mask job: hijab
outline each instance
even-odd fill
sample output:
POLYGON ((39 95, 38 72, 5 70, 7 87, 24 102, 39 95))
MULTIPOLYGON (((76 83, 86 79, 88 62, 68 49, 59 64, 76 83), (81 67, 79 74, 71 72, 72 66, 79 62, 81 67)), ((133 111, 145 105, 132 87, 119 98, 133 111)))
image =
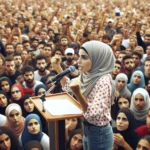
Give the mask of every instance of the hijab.
POLYGON ((40 150, 44 150, 41 144, 40 143, 40 142, 34 140, 29 142, 25 145, 25 150, 31 150, 33 148, 38 148, 40 150))
POLYGON ((35 91, 35 96, 38 96, 38 91, 42 88, 46 90, 47 91, 48 90, 47 86, 43 84, 40 84, 36 86, 35 91))
POLYGON ((25 145, 26 144, 31 141, 34 140, 41 142, 42 137, 43 135, 42 130, 42 126, 40 118, 37 114, 30 114, 26 117, 25 121, 25 125, 24 129, 22 133, 21 140, 24 147, 25 145), (27 128, 28 124, 31 119, 36 119, 40 125, 40 129, 39 133, 35 134, 33 134, 29 133, 27 128))
MULTIPOLYGON (((87 97, 92 90, 98 80, 103 76, 111 73, 113 70, 115 62, 115 58, 113 54, 113 52, 110 46, 106 44, 99 41, 92 40, 94 41, 85 42, 81 47, 81 49, 85 50, 85 51, 88 55, 90 58, 92 62, 92 66, 90 70, 87 72, 80 75, 81 86, 81 90, 84 96, 87 97)), ((111 76, 109 75, 112 84, 113 86, 113 82, 111 76)), ((113 93, 112 95, 114 95, 113 93)))
POLYGON ((0 91, 1 89, 2 91, 1 84, 3 81, 7 81, 10 87, 10 91, 6 93, 9 99, 11 96, 11 88, 12 84, 11 80, 7 77, 1 77, 0 80, 0 91))
MULTIPOLYGON (((135 120, 133 112, 128 108, 123 108, 119 110, 117 115, 118 117, 119 113, 124 113, 128 120, 129 124, 128 128, 127 129, 123 131, 119 131, 116 127, 114 129, 113 127, 113 132, 116 133, 120 133, 123 137, 126 142, 134 149, 136 148, 139 138, 140 138, 136 132, 134 131, 136 127, 135 124, 135 120)), ((123 148, 121 147, 120 146, 118 150, 120 150, 123 148)))
POLYGON ((0 107, 0 114, 6 115, 5 114, 5 110, 6 108, 9 104, 9 100, 7 96, 6 92, 5 92, 1 90, 0 89, 0 94, 4 95, 6 97, 7 101, 7 105, 4 107, 0 107))
MULTIPOLYGON (((24 90, 22 86, 19 84, 13 84, 12 88, 11 86, 11 91, 13 88, 17 88, 21 93, 21 97, 23 97, 25 94, 24 95, 24 90)), ((11 97, 11 102, 14 103, 20 104, 20 103, 21 98, 20 99, 20 100, 17 101, 13 99, 15 98, 11 97)))
POLYGON ((24 107, 24 104, 25 100, 29 99, 29 98, 33 96, 29 94, 27 94, 25 95, 21 98, 21 102, 20 105, 22 109, 23 115, 25 117, 30 114, 33 113, 35 113, 35 106, 33 112, 27 112, 24 107))
POLYGON ((135 89, 139 88, 143 88, 145 85, 145 81, 143 73, 139 70, 138 70, 134 72, 133 73, 131 77, 129 85, 128 83, 128 88, 131 92, 132 93, 133 93, 135 89), (136 75, 139 74, 141 78, 141 80, 138 84, 134 84, 133 81, 134 76, 136 75))
POLYGON ((22 132, 24 128, 24 119, 25 118, 21 117, 20 124, 16 126, 16 125, 11 124, 11 122, 9 120, 9 115, 12 111, 13 110, 17 110, 21 115, 22 117, 22 112, 21 108, 18 104, 14 103, 10 104, 9 104, 6 109, 5 114, 7 118, 7 120, 5 124, 3 125, 6 126, 10 127, 16 134, 18 138, 22 132))
POLYGON ((127 75, 123 73, 120 73, 116 76, 115 83, 117 85, 118 80, 121 78, 125 81, 125 85, 122 89, 118 89, 117 87, 116 85, 116 90, 120 93, 121 96, 127 95, 125 96, 131 97, 131 93, 127 87, 128 79, 127 75))
POLYGON ((133 94, 131 98, 131 104, 130 108, 133 112, 136 120, 143 121, 147 120, 146 119, 146 115, 150 107, 150 100, 148 92, 144 89, 143 88, 140 88, 136 89, 133 93, 133 94), (141 110, 137 110, 134 104, 134 101, 135 97, 137 94, 141 94, 144 98, 144 102, 145 104, 143 109, 141 110))

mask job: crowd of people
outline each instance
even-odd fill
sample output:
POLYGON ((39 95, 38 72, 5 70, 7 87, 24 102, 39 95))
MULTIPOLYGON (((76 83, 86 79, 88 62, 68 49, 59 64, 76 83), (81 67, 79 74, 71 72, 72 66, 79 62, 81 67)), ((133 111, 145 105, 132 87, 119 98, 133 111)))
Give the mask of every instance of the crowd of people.
POLYGON ((51 137, 48 136, 47 122, 38 111, 35 107, 30 97, 39 96, 43 95, 54 83, 47 83, 53 77, 73 65, 76 66, 75 71, 64 77, 50 93, 53 94, 67 91, 80 103, 83 111, 83 118, 74 118, 65 120, 66 146, 66 150, 142 150, 150 150, 150 2, 147 0, 95 0, 62 0, 58 1, 52 0, 0 0, 0 150, 32 150, 35 148, 39 150, 49 150, 51 137))

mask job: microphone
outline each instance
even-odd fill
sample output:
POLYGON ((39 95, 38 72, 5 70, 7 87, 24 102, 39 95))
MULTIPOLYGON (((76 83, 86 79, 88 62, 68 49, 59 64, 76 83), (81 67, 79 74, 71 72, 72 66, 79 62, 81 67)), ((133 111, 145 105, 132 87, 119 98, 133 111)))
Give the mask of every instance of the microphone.
POLYGON ((47 84, 49 84, 59 80, 65 76, 66 75, 70 73, 75 71, 76 69, 76 67, 74 66, 70 66, 70 67, 61 73, 55 76, 48 81, 47 84))

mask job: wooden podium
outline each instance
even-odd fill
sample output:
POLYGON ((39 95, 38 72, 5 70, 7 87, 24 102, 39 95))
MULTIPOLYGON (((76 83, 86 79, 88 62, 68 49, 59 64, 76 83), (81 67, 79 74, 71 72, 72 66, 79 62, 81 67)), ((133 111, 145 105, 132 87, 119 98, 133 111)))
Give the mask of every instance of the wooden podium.
MULTIPOLYGON (((50 113, 46 108, 46 111, 45 112, 41 111, 43 110, 42 103, 40 99, 40 97, 32 97, 31 99, 33 102, 36 108, 40 113, 46 120, 48 125, 48 131, 50 139, 50 150, 66 150, 65 145, 65 119, 70 118, 76 118, 83 117, 83 115, 82 113, 78 114, 72 114, 58 115, 54 115, 50 114, 50 113)), ((79 108, 81 111, 81 106, 78 101, 77 101, 69 94, 65 92, 64 93, 52 94, 48 95, 45 97, 46 101, 54 100, 67 99, 73 104, 79 108)), ((57 105, 56 108, 57 110, 57 105)))

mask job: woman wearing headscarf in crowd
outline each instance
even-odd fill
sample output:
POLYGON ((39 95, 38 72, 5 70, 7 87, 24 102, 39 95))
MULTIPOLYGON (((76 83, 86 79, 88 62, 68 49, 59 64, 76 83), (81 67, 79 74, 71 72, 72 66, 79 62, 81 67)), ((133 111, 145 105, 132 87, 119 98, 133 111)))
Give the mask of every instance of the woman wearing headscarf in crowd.
POLYGON ((44 118, 38 111, 35 107, 31 99, 29 99, 33 96, 29 94, 26 94, 28 95, 24 95, 21 99, 21 101, 20 105, 22 109, 23 117, 25 117, 32 113, 38 114, 40 116, 42 123, 42 130, 46 133, 48 133, 47 124, 46 120, 44 118))
MULTIPOLYGON (((113 85, 113 81, 110 74, 114 68, 115 60, 112 50, 108 45, 95 40, 84 43, 79 51, 78 68, 80 72, 80 76, 76 79, 70 80, 66 77, 62 77, 61 83, 64 90, 68 91, 72 91, 75 96, 80 103, 84 113, 84 133, 85 137, 84 143, 84 149, 93 150, 103 149, 112 150, 113 144, 113 134, 112 129, 109 123, 111 119, 110 111, 113 100, 115 88, 113 85), (97 134, 93 133, 97 132, 97 134)), ((57 71, 58 73, 62 73, 62 69, 60 65, 61 60, 57 55, 51 59, 52 65, 57 71)))
POLYGON ((115 122, 113 121, 115 121, 119 110, 123 108, 130 108, 130 98, 124 95, 123 97, 121 96, 117 97, 114 102, 114 104, 111 109, 112 120, 113 118, 112 123, 113 123, 112 126, 115 126, 115 122))
POLYGON ((24 128, 24 118, 22 116, 22 112, 21 108, 18 104, 14 103, 13 104, 9 104, 6 109, 5 114, 6 118, 7 116, 7 120, 6 123, 3 125, 9 127, 14 131, 18 138, 22 132, 24 128))
POLYGON ((8 98, 11 98, 11 88, 12 84, 10 79, 7 77, 4 77, 0 78, 0 90, 4 91, 5 92, 6 92, 8 98))
POLYGON ((22 111, 24 117, 25 117, 30 114, 33 113, 37 113, 37 112, 33 103, 30 98, 31 97, 33 96, 29 94, 25 95, 21 98, 21 103, 20 104, 22 111))
POLYGON ((150 150, 150 136, 143 136, 138 142, 136 149, 137 150, 150 150))
POLYGON ((83 130, 81 129, 77 129, 72 131, 68 141, 67 144, 67 150, 83 150, 83 130))
POLYGON ((23 149, 22 145, 21 147, 19 143, 18 138, 13 130, 12 131, 9 127, 1 126, 0 127, 0 150, 23 150, 23 149))
POLYGON ((3 91, 0 90, 0 114, 6 115, 5 114, 5 110, 6 108, 9 104, 10 103, 8 97, 7 99, 7 94, 3 91))
POLYGON ((114 146, 113 150, 131 150, 135 149, 138 141, 140 137, 134 130, 135 130, 135 124, 134 120, 135 122, 134 116, 132 112, 129 108, 123 108, 119 110, 116 120, 116 128, 113 128, 114 136, 114 146))
POLYGON ((40 150, 44 150, 40 142, 39 142, 35 140, 28 142, 24 147, 25 150, 34 150, 32 149, 40 150))
POLYGON ((48 89, 46 85, 42 84, 38 84, 40 85, 36 86, 35 91, 35 96, 40 96, 44 94, 45 94, 45 93, 48 89))
POLYGON ((31 89, 24 88, 19 84, 13 84, 11 88, 11 93, 12 97, 11 98, 11 102, 14 103, 20 104, 21 100, 22 97, 26 94, 32 94, 35 92, 31 89))
POLYGON ((23 88, 20 84, 13 84, 13 86, 11 88, 11 93, 12 97, 11 98, 11 102, 14 103, 20 104, 21 103, 21 99, 25 94, 23 88))
POLYGON ((135 118, 136 127, 138 127, 142 125, 145 125, 146 123, 146 116, 148 111, 150 107, 150 100, 148 92, 144 89, 143 88, 140 88, 136 89, 133 93, 131 100, 131 104, 130 109, 133 111, 135 118))
POLYGON ((49 142, 49 138, 46 134, 42 132, 42 126, 41 121, 38 115, 34 114, 31 114, 27 116, 25 120, 25 126, 23 131, 19 138, 19 140, 21 144, 21 145, 25 146, 28 142, 35 140, 40 142, 43 147, 44 150, 49 150, 50 145, 49 142))
POLYGON ((140 71, 138 70, 134 72, 133 73, 131 77, 130 82, 127 87, 128 87, 128 88, 131 92, 132 93, 133 93, 135 89, 140 88, 144 88, 145 87, 145 83, 144 74, 140 71))
POLYGON ((123 96, 121 97, 126 96, 130 98, 131 97, 131 93, 129 89, 127 87, 128 79, 127 75, 123 73, 119 73, 116 77, 115 81, 116 91, 117 92, 119 93, 119 96, 123 96))

